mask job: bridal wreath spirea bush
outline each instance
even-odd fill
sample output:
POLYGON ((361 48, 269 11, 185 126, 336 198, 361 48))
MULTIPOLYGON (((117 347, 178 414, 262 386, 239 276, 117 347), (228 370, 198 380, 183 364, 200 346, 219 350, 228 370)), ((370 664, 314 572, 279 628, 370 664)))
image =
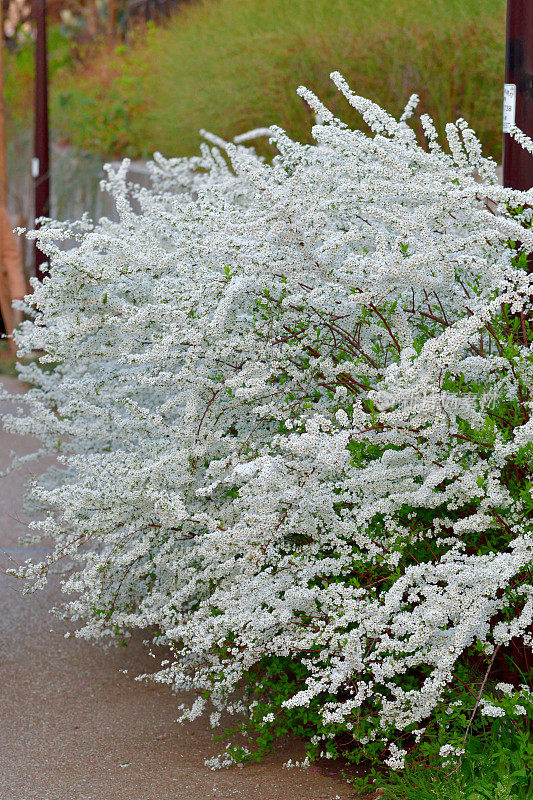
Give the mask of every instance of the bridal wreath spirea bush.
POLYGON ((313 145, 300 145, 274 126, 269 133, 278 153, 269 164, 240 139, 234 144, 210 138, 197 159, 153 159, 151 189, 126 183, 128 164, 108 173, 107 189, 115 197, 120 222, 47 223, 37 234, 52 266, 27 302, 32 317, 15 334, 21 354, 45 353, 20 371, 32 386, 21 412, 4 421, 12 431, 35 434, 60 463, 32 485, 33 498, 46 513, 34 527, 55 541, 55 551, 42 565, 26 565, 20 573, 42 585, 49 565, 66 555, 75 563, 64 584, 68 616, 79 621, 77 635, 121 642, 133 628, 142 628, 169 652, 154 679, 198 696, 181 718, 194 718, 206 708, 215 727, 223 710, 246 712, 263 750, 276 735, 294 730, 308 737, 311 755, 373 756, 396 768, 434 750, 448 763, 461 756, 468 736, 488 723, 523 725, 531 709, 530 682, 532 631, 533 285, 526 256, 533 251, 532 196, 498 186, 494 162, 483 157, 475 135, 463 119, 447 127, 447 146, 440 145, 428 116, 409 122, 417 99, 413 96, 399 122, 372 102, 354 95, 338 73, 331 78, 368 125, 369 134, 346 128, 307 89, 298 90, 317 116, 313 145))

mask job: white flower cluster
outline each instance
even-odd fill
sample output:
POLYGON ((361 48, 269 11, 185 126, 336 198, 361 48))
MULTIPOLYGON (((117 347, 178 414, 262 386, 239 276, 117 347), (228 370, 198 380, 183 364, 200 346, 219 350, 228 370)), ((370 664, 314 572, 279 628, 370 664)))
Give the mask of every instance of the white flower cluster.
POLYGON ((440 748, 439 753, 442 760, 442 765, 443 767, 455 764, 461 759, 461 757, 465 752, 464 748, 459 747, 455 747, 450 744, 445 744, 440 748))
MULTIPOLYGON (((127 162, 107 179, 121 220, 44 225, 38 237, 51 262, 50 274, 28 300, 31 317, 15 335, 21 355, 43 350, 41 359, 22 368, 21 377, 34 386, 25 397, 29 410, 3 420, 10 430, 35 434, 61 462, 32 486, 33 498, 47 514, 34 527, 56 542, 55 553, 23 574, 39 579, 53 560, 68 554, 78 564, 63 587, 73 598, 65 605, 83 637, 109 638, 136 628, 159 631, 155 638, 173 653, 154 678, 201 696, 184 718, 201 714, 207 692, 216 713, 243 708, 233 697, 243 677, 266 657, 291 657, 307 666, 307 683, 284 701, 285 709, 317 703, 330 731, 342 725, 364 741, 398 741, 398 732, 416 730, 418 738, 453 684, 457 661, 474 645, 490 651, 521 639, 531 648, 533 590, 527 579, 533 556, 531 489, 533 358, 530 323, 533 278, 518 260, 533 248, 528 212, 533 196, 497 186, 494 161, 482 157, 478 141, 463 119, 447 127, 448 150, 440 147, 430 118, 422 115, 423 144, 408 121, 415 98, 399 122, 373 103, 354 95, 336 72, 331 78, 369 126, 369 134, 347 128, 307 90, 299 90, 321 122, 313 128, 314 145, 300 145, 274 126, 269 133, 278 153, 270 164, 245 145, 212 140, 196 159, 153 159, 151 189, 127 184, 127 162)), ((391 743, 388 764, 401 768, 405 751, 391 743)))
MULTIPOLYGON (((231 743, 228 743, 224 752, 218 755, 205 760, 203 764, 210 769, 215 771, 231 767, 240 762, 236 761, 234 752, 233 751, 231 743)), ((241 757, 244 756, 249 755, 249 750, 245 747, 240 747, 241 757)))
POLYGON ((404 768, 405 764, 405 756, 407 755, 407 751, 400 749, 393 743, 391 743, 389 748, 390 752, 390 756, 385 759, 385 763, 393 770, 399 770, 404 768))
POLYGON ((282 764, 282 768, 287 769, 292 769, 296 768, 302 769, 306 769, 310 767, 310 762, 309 757, 306 756, 302 761, 294 760, 290 759, 282 764))

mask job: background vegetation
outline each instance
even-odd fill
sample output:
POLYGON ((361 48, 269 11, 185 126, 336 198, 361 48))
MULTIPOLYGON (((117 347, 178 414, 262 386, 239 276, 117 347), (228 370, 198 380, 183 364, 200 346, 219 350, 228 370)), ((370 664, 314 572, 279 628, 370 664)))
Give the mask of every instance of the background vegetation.
MULTIPOLYGON (((67 57, 59 44, 52 77, 52 117, 56 138, 106 156, 148 157, 156 149, 167 155, 190 154, 197 150, 200 127, 226 137, 274 121, 299 139, 309 138, 310 112, 294 92, 300 82, 314 90, 348 121, 358 124, 355 115, 337 95, 328 78, 331 69, 341 70, 355 90, 398 113, 413 90, 420 94, 422 110, 432 114, 440 130, 447 121, 463 115, 475 127, 489 153, 500 158, 505 16, 505 0, 343 0, 202 0, 185 6, 164 26, 144 25, 129 40, 110 49, 109 42, 78 46, 67 57)), ((23 95, 31 80, 23 58, 12 74, 10 103, 27 113, 28 104, 23 95)))

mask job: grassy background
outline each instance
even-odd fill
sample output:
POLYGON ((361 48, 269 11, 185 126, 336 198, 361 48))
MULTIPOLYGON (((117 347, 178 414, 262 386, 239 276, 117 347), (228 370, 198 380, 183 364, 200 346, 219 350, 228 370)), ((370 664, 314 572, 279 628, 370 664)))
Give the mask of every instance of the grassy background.
POLYGON ((397 114, 414 90, 421 95, 421 109, 430 113, 441 131, 445 122, 464 115, 479 133, 488 152, 499 159, 501 148, 501 112, 504 57, 505 0, 266 0, 200 0, 181 11, 163 28, 147 27, 127 46, 91 48, 76 67, 71 63, 53 72, 52 117, 56 135, 81 148, 112 156, 147 156, 157 149, 168 155, 196 153, 202 126, 226 138, 262 124, 279 123, 298 139, 309 139, 310 112, 294 92, 299 83, 306 84, 349 122, 359 123, 329 81, 330 70, 340 69, 356 92, 372 98, 397 114))
MULTIPOLYGON (((8 134, 16 135, 23 125, 33 125, 33 112, 34 48, 33 40, 28 37, 15 52, 4 51, 5 84, 4 93, 4 101, 6 112, 7 130, 8 134)), ((54 88, 58 88, 58 74, 61 73, 61 80, 65 79, 74 68, 71 45, 57 26, 49 26, 47 39, 48 45, 48 61, 50 82, 54 88)))

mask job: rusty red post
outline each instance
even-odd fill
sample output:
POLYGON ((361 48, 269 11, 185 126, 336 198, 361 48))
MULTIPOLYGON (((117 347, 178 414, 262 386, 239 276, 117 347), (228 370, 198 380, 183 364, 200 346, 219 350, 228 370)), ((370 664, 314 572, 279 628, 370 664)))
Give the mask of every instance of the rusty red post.
MULTIPOLYGON (((32 175, 34 179, 34 204, 35 218, 50 216, 50 178, 49 145, 48 100, 47 56, 46 37, 46 0, 34 0, 34 18, 36 27, 35 68, 35 107, 34 130, 34 156, 32 160, 32 175)), ((35 245, 35 274, 41 280, 43 276, 41 266, 47 260, 45 254, 35 245)))
POLYGON ((503 175, 504 185, 511 188, 526 190, 533 186, 533 157, 511 138, 508 131, 512 123, 533 139, 533 0, 508 0, 507 9, 507 27, 503 127, 503 175))

